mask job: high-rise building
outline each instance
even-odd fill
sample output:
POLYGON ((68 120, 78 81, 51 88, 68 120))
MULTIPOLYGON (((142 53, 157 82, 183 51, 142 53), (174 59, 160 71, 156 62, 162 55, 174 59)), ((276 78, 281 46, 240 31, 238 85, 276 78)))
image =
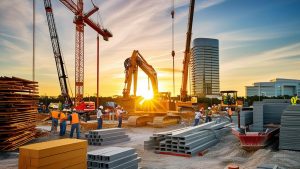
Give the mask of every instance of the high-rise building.
POLYGON ((252 85, 254 86, 246 86, 246 97, 251 96, 264 96, 271 97, 275 96, 275 97, 279 96, 283 96, 287 95, 289 96, 300 95, 300 80, 296 79, 291 79, 277 78, 275 79, 274 79, 269 82, 257 82, 252 85))
POLYGON ((193 40, 193 44, 191 52, 191 77, 192 83, 191 81, 192 89, 191 94, 196 96, 217 97, 219 96, 220 89, 219 70, 219 42, 217 39, 203 38, 197 38, 193 40))

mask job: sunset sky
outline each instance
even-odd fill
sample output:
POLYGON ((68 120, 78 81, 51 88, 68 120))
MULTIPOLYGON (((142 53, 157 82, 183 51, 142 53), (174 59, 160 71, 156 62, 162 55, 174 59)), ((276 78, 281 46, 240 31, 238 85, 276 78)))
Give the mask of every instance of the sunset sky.
MULTIPOLYGON (((238 96, 244 96, 246 86, 258 81, 268 81, 275 78, 286 78, 299 79, 300 51, 300 0, 196 0, 193 30, 193 39, 201 37, 219 39, 220 53, 220 84, 221 90, 238 90, 238 96)), ((172 5, 172 0, 93 0, 99 8, 103 26, 113 32, 113 37, 108 41, 100 40, 100 96, 121 95, 124 85, 124 68, 123 63, 125 59, 131 56, 133 50, 138 50, 157 71, 160 91, 172 91, 171 22, 170 12, 172 5)), ((0 76, 14 76, 28 79, 32 79, 32 0, 0 0, 0 76)), ((44 7, 43 0, 36 0, 36 79, 39 83, 39 89, 40 95, 47 95, 56 96, 60 94, 60 89, 49 34, 44 7)), ((75 41, 75 26, 73 22, 73 14, 58 0, 52 0, 55 20, 63 55, 65 61, 72 90, 74 91, 75 63, 75 41)), ((178 95, 181 87, 181 76, 183 56, 187 27, 189 0, 175 0, 175 47, 176 95, 178 95)), ((96 91, 96 32, 85 25, 85 95, 94 95, 96 91)), ((147 90, 147 76, 139 70, 139 81, 138 94, 147 90)), ((91 0, 85 0, 85 12, 92 8, 91 0)), ((96 13, 92 18, 97 21, 96 13)))

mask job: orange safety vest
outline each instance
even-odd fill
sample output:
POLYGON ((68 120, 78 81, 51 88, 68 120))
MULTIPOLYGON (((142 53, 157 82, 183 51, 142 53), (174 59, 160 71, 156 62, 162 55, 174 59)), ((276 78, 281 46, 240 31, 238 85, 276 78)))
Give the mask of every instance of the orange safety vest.
POLYGON ((230 109, 232 108, 228 109, 228 115, 232 116, 230 115, 232 115, 232 110, 230 109))
POLYGON ((79 122, 79 117, 77 113, 72 113, 71 116, 72 117, 71 124, 78 124, 79 122))
POLYGON ((61 122, 66 120, 66 116, 65 113, 60 113, 60 120, 61 122))
POLYGON ((58 119, 58 115, 60 113, 56 111, 52 111, 52 118, 58 119))

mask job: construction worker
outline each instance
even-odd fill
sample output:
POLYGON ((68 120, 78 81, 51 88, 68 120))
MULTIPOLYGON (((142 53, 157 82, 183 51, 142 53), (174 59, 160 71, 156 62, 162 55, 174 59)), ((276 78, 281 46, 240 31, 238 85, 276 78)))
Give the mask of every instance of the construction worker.
POLYGON ((100 105, 97 111, 97 119, 98 125, 97 129, 102 129, 103 119, 102 117, 103 113, 103 107, 104 106, 100 105))
POLYGON ((121 106, 117 106, 117 110, 116 113, 118 120, 118 128, 121 128, 122 124, 122 118, 123 114, 122 116, 123 112, 123 108, 122 110, 121 106))
POLYGON ((226 109, 229 119, 230 117, 230 121, 232 124, 232 115, 233 113, 230 107, 228 108, 227 106, 226 109))
POLYGON ((80 120, 79 122, 80 119, 78 113, 77 114, 76 109, 73 109, 72 113, 69 117, 70 123, 71 123, 71 127, 70 138, 73 138, 73 133, 76 128, 77 139, 81 138, 80 137, 80 128, 79 124, 80 120))
POLYGON ((208 107, 208 108, 205 113, 206 115, 205 123, 210 122, 212 121, 212 117, 211 119, 212 114, 211 107, 208 107))
POLYGON ((58 108, 54 108, 52 112, 51 111, 52 124, 51 131, 55 133, 57 132, 58 121, 59 111, 58 113, 58 108))
POLYGON ((63 109, 62 113, 61 111, 59 115, 60 125, 60 136, 64 136, 66 131, 66 126, 67 124, 66 123, 67 117, 65 113, 67 110, 65 109, 63 109))
POLYGON ((201 116, 201 107, 198 112, 197 110, 195 113, 195 119, 194 126, 200 125, 199 124, 201 116))

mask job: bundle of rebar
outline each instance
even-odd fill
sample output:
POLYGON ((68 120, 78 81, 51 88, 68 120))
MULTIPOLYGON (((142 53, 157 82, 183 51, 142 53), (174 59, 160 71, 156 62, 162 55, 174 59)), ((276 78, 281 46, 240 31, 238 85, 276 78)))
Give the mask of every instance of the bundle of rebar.
POLYGON ((117 147, 108 147, 106 148, 89 152, 88 153, 88 169, 136 169, 138 168, 138 164, 141 160, 141 159, 135 151, 135 149, 131 148, 123 147, 125 148, 117 147))
POLYGON ((217 123, 215 121, 207 123, 197 126, 174 130, 166 132, 158 133, 154 134, 149 140, 144 142, 145 149, 155 149, 155 152, 163 154, 166 153, 170 153, 193 156, 201 152, 218 143, 221 137, 226 133, 231 130, 226 126, 230 123, 228 122, 223 122, 217 123))
POLYGON ((104 129, 92 130, 87 134, 85 136, 88 140, 88 144, 93 145, 97 145, 99 146, 112 144, 124 142, 130 140, 129 136, 125 134, 125 129, 121 128, 110 128, 108 129, 104 129))
POLYGON ((37 82, 27 80, 14 77, 0 77, 0 150, 5 151, 11 151, 16 149, 20 146, 34 139, 35 131, 35 125, 37 113, 38 93, 38 86, 37 82))
POLYGON ((300 139, 299 135, 300 131, 300 105, 294 105, 296 106, 290 105, 283 113, 281 119, 281 124, 279 142, 279 149, 294 150, 300 150, 300 139))

